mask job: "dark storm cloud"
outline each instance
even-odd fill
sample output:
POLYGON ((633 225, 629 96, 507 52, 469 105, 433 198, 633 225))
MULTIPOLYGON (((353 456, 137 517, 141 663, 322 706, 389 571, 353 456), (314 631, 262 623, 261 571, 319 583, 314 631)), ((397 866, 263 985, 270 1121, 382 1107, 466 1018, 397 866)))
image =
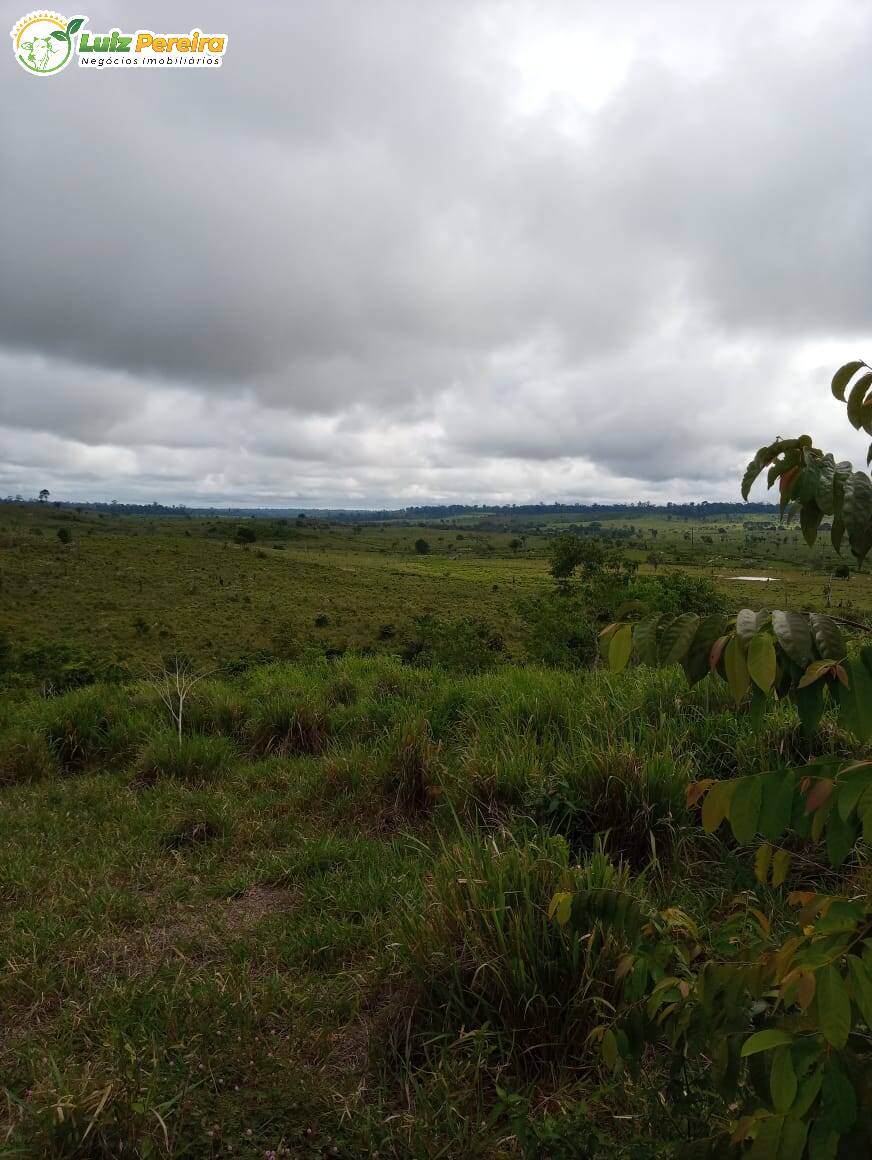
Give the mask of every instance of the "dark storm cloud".
POLYGON ((224 501, 289 497, 319 502, 378 502, 384 498, 736 494, 736 471, 762 439, 810 425, 821 439, 839 427, 823 385, 833 363, 872 348, 872 212, 869 204, 872 13, 865 4, 663 4, 655 22, 645 6, 623 2, 588 13, 565 3, 328 1, 313 5, 153 4, 120 17, 105 5, 88 11, 89 27, 211 28, 231 36, 221 73, 144 75, 66 73, 51 79, 27 77, 9 57, 0 71, 2 186, 0 309, 0 490, 34 489, 51 475, 56 491, 224 501))

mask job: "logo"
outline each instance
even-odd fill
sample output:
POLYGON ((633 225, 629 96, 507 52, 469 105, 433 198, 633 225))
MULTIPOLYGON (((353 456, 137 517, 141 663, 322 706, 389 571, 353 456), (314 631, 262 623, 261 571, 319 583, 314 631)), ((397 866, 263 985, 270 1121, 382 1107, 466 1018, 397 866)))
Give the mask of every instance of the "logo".
POLYGON ((75 17, 67 23, 59 13, 43 11, 30 13, 17 23, 11 33, 16 59, 26 71, 40 75, 50 75, 58 73, 69 63, 73 53, 73 36, 84 23, 85 17, 75 17))
POLYGON ((227 33, 215 34, 193 29, 188 32, 171 34, 140 30, 126 34, 116 27, 105 33, 80 31, 88 17, 77 16, 67 22, 58 12, 31 12, 15 25, 11 33, 15 55, 22 68, 37 75, 52 75, 62 71, 75 57, 79 65, 100 68, 105 66, 150 67, 157 72, 162 67, 214 68, 221 65, 228 41, 227 33))

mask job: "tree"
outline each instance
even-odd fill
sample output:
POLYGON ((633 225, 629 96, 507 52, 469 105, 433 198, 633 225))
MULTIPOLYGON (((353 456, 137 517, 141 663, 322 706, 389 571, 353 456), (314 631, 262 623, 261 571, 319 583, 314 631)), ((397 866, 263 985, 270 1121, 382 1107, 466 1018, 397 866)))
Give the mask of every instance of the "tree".
POLYGON ((57 531, 57 538, 62 545, 69 545, 72 541, 72 534, 69 528, 61 527, 57 531))
POLYGON ((49 499, 50 493, 48 489, 43 488, 39 493, 38 497, 40 502, 44 503, 49 499))
POLYGON ((240 544, 249 544, 256 542, 257 536, 254 528, 244 525, 240 525, 237 529, 235 537, 235 541, 240 544))
POLYGON ((551 573, 557 579, 566 579, 573 575, 576 569, 581 567, 584 578, 589 579, 602 571, 606 560, 606 553, 601 541, 595 538, 583 538, 570 533, 564 533, 556 538, 551 547, 551 573))
MULTIPOLYGON (((855 471, 849 461, 836 462, 833 455, 814 447, 811 435, 788 439, 777 438, 774 442, 759 449, 746 470, 742 483, 742 496, 747 500, 751 487, 764 469, 768 467, 767 484, 770 488, 778 481, 782 516, 790 509, 798 510, 802 533, 809 546, 814 545, 823 516, 832 516, 831 542, 838 553, 845 535, 859 568, 872 546, 872 480, 867 472, 855 471)), ((843 365, 832 378, 831 389, 835 399, 846 403, 848 420, 853 427, 872 436, 872 370, 864 361, 856 360, 843 365)), ((866 465, 872 462, 872 444, 870 444, 866 465)))
POLYGON ((522 546, 522 541, 517 538, 513 538, 509 543, 509 547, 513 552, 517 553, 522 546))
MULTIPOLYGON (((700 806, 703 830, 712 835, 728 822, 737 847, 755 846, 753 869, 759 890, 741 895, 705 933, 680 908, 648 909, 624 891, 592 890, 555 894, 549 912, 556 921, 589 937, 598 926, 610 929, 627 947, 615 970, 616 989, 609 1015, 591 1032, 609 1072, 634 1071, 648 1046, 671 1052, 685 1088, 688 1067, 710 1074, 733 1118, 730 1140, 749 1157, 819 1160, 870 1154, 869 1092, 872 1084, 872 899, 862 877, 863 847, 872 837, 872 760, 843 758, 824 747, 823 755, 802 765, 728 778, 706 777, 688 787, 687 807, 700 806), (831 867, 820 891, 812 890, 809 871, 825 862, 831 867), (850 867, 835 894, 834 872, 847 863, 850 867), (796 862, 799 889, 790 890, 789 878, 796 862), (773 902, 784 886, 786 906, 773 902)), ((681 662, 691 684, 716 671, 728 682, 737 706, 751 700, 752 724, 761 725, 760 706, 770 694, 793 698, 807 734, 816 733, 826 691, 838 707, 841 727, 864 744, 872 740, 872 646, 848 649, 837 621, 823 614, 742 609, 734 617, 681 615, 664 623, 659 615, 610 625, 602 634, 611 669, 620 671, 634 653, 641 662, 662 667, 681 662)), ((869 477, 814 449, 809 436, 763 447, 745 473, 743 493, 770 462, 770 485, 781 478, 783 507, 794 501, 804 514, 803 533, 811 544, 822 515, 829 507, 860 563, 872 545, 870 509, 863 510, 869 477)), ((872 371, 855 382, 848 401, 851 423, 872 428, 872 371)), ((832 384, 837 398, 864 364, 852 363, 838 372, 832 384)))
POLYGON ((416 554, 425 555, 431 551, 429 542, 423 538, 417 538, 414 545, 416 554))

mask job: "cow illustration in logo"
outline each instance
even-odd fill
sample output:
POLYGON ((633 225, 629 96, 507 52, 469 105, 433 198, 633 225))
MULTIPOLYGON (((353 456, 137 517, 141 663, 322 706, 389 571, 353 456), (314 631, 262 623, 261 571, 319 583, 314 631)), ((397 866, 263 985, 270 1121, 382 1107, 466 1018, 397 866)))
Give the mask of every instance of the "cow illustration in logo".
POLYGON ((18 22, 11 32, 16 59, 25 70, 40 75, 49 75, 61 71, 72 57, 73 37, 85 21, 85 17, 76 17, 68 22, 58 13, 44 11, 31 13, 18 22))

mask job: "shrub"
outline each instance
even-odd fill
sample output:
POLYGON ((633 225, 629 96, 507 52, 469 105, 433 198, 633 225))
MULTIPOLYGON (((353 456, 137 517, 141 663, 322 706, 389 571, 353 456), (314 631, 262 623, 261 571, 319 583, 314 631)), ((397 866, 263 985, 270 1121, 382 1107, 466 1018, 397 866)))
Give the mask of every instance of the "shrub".
POLYGON ((416 553, 422 555, 430 553, 430 544, 426 539, 420 538, 415 541, 414 547, 416 553))
POLYGON ((597 628, 590 616, 583 600, 579 595, 559 588, 545 594, 522 601, 517 607, 525 628, 525 645, 528 656, 533 661, 553 667, 575 668, 589 665, 597 655, 597 628))
POLYGON ((180 743, 177 733, 167 730, 151 738, 143 747, 137 757, 134 770, 136 780, 144 784, 153 784, 164 778, 172 778, 191 783, 215 780, 229 769, 235 755, 234 747, 226 738, 196 734, 183 736, 180 743))
POLYGON ((655 858, 662 863, 672 861, 678 851, 680 828, 688 819, 684 798, 690 777, 668 757, 641 758, 633 749, 621 747, 592 755, 588 762, 579 765, 565 758, 558 759, 556 778, 545 789, 534 811, 539 821, 566 838, 575 852, 589 850, 601 843, 609 854, 638 870, 655 858))
POLYGON ((65 527, 60 527, 57 531, 57 538, 62 545, 69 545, 72 541, 73 537, 70 529, 65 527))
POLYGON ((404 648, 404 659, 427 665, 439 665, 454 672, 479 672, 491 668, 502 659, 505 649, 504 640, 487 623, 471 617, 464 617, 449 620, 430 614, 415 618, 415 636, 404 648))
POLYGON ((117 686, 94 685, 75 690, 47 703, 42 715, 43 735, 63 767, 70 772, 96 762, 112 762, 126 758, 133 750, 147 728, 147 720, 133 709, 129 700, 117 686))
POLYGON ((544 836, 535 842, 499 846, 470 837, 445 850, 427 887, 423 903, 408 907, 401 925, 400 948, 419 991, 416 1005, 420 1021, 441 1024, 445 1031, 471 1033, 484 1028, 501 1037, 500 1053, 518 1068, 532 1067, 544 1059, 576 1054, 598 1019, 597 1004, 610 996, 617 952, 610 939, 595 927, 586 940, 573 939, 547 916, 552 895, 572 882, 576 888, 628 889, 627 872, 617 869, 599 852, 581 866, 572 866, 565 841, 544 836))
POLYGON ((244 734, 247 709, 246 701, 240 692, 218 680, 204 680, 195 686, 185 703, 183 726, 190 733, 216 734, 239 738, 244 734))
POLYGON ((325 627, 329 625, 329 617, 325 614, 317 614, 314 619, 314 623, 316 627, 325 627))
POLYGON ((244 525, 240 525, 237 529, 235 536, 235 542, 241 544, 250 544, 256 542, 257 538, 256 532, 254 528, 244 525))
POLYGON ((59 764, 56 756, 43 735, 37 731, 23 726, 14 726, 0 736, 0 785, 37 781, 43 778, 47 778, 59 772, 59 764))
POLYGON ((255 705, 249 716, 246 731, 253 752, 260 755, 275 754, 289 756, 321 753, 330 737, 329 722, 322 708, 312 700, 283 693, 274 693, 255 705))
POLYGON ((432 740, 427 722, 424 718, 417 718, 400 725, 388 739, 380 765, 380 774, 383 791, 398 811, 414 814, 426 811, 431 805, 434 792, 434 775, 439 748, 432 740))

